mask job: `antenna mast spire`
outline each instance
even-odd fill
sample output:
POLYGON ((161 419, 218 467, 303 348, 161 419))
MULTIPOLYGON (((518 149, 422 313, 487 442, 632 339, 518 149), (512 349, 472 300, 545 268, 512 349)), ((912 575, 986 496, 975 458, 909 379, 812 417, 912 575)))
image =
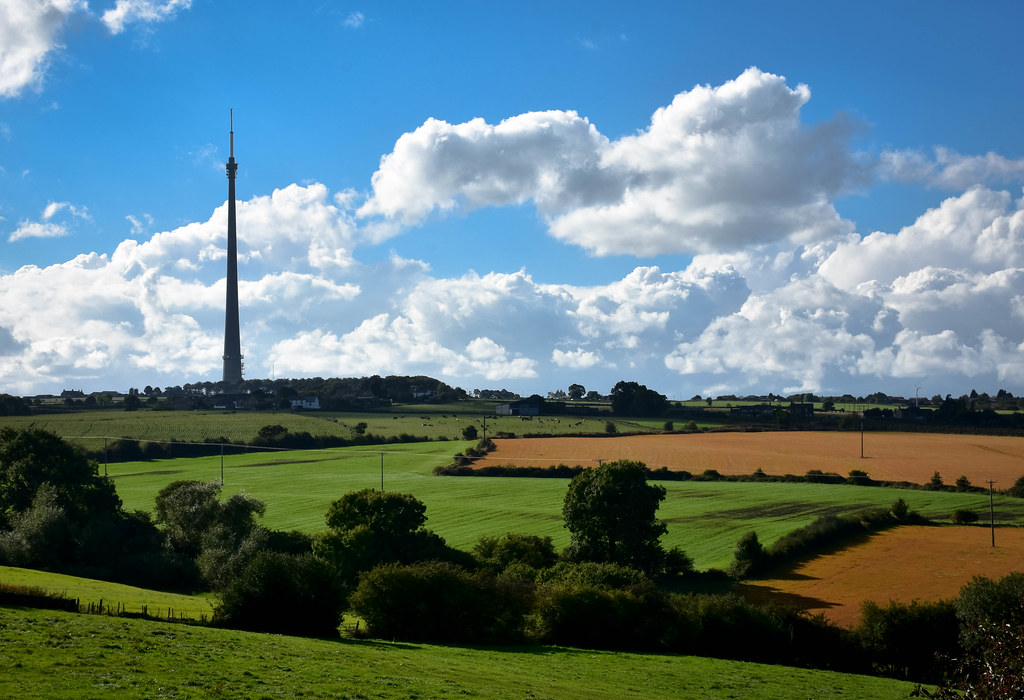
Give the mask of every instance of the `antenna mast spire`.
POLYGON ((235 194, 235 180, 238 167, 233 155, 233 108, 230 112, 230 156, 225 168, 228 180, 227 265, 225 331, 223 381, 226 386, 237 387, 243 380, 243 357, 241 353, 240 342, 238 297, 237 244, 235 194))

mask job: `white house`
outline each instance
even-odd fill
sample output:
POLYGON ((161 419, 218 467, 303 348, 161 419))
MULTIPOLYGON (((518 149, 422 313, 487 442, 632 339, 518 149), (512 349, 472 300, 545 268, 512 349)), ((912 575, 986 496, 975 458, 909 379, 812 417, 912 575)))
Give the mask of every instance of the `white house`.
POLYGON ((319 400, 317 396, 306 396, 295 399, 291 399, 290 404, 292 409, 306 409, 319 410, 320 408, 319 400))

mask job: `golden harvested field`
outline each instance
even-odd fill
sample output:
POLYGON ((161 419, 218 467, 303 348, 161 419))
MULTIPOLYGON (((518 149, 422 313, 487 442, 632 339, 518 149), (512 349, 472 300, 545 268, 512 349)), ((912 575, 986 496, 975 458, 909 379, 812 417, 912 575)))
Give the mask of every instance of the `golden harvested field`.
POLYGON ((876 534, 865 542, 834 553, 823 555, 795 567, 777 579, 751 581, 742 586, 744 594, 755 600, 773 600, 815 613, 821 613, 840 626, 853 627, 858 621, 862 602, 868 600, 884 605, 892 599, 904 603, 955 598, 961 588, 976 575, 997 579, 1013 571, 1024 571, 1024 529, 997 529, 995 533, 996 547, 992 548, 990 529, 983 527, 943 527, 905 526, 876 534))
POLYGON ((861 458, 861 434, 857 432, 722 432, 597 438, 527 438, 494 440, 497 447, 479 466, 496 465, 545 466, 558 464, 596 466, 599 460, 629 459, 642 461, 650 468, 665 467, 699 473, 711 468, 723 474, 750 474, 759 468, 771 475, 802 475, 812 468, 847 476, 852 469, 864 470, 872 479, 927 483, 937 470, 948 485, 964 474, 974 485, 985 485, 988 480, 995 480, 997 489, 1009 488, 1024 472, 1024 438, 920 433, 869 432, 864 434, 864 459, 861 458))

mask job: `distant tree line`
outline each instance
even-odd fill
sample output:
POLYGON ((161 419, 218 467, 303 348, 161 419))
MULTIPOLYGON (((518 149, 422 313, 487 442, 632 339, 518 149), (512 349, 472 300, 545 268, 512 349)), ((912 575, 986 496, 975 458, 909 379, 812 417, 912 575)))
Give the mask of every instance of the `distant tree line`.
MULTIPOLYGON (((648 479, 652 481, 717 481, 740 482, 846 484, 861 486, 900 488, 914 490, 987 493, 988 489, 970 483, 966 476, 961 475, 951 484, 946 484, 937 471, 925 485, 904 481, 874 480, 864 470, 852 469, 846 477, 834 472, 825 472, 819 469, 812 469, 801 475, 788 474, 780 475, 768 474, 759 468, 750 474, 723 474, 714 469, 708 469, 695 473, 681 469, 670 469, 666 467, 650 468, 645 465, 644 469, 648 479)), ((570 466, 564 464, 544 466, 492 465, 475 467, 474 462, 494 448, 489 440, 490 446, 482 444, 456 455, 452 463, 435 467, 433 473, 438 476, 483 477, 572 478, 590 469, 579 464, 570 466)), ((1013 497, 1024 498, 1024 474, 1012 486, 998 492, 1013 497)))

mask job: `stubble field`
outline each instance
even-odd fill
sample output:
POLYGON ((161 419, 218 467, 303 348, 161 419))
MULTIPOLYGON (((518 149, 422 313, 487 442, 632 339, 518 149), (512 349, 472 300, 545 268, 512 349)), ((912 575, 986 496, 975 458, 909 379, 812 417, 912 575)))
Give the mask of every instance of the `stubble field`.
POLYGON ((1024 439, 1015 437, 918 433, 870 432, 865 434, 861 459, 861 434, 857 432, 724 432, 601 438, 524 438, 513 440, 494 440, 498 448, 477 465, 544 466, 558 464, 596 466, 600 460, 627 459, 643 461, 648 467, 690 471, 695 474, 712 469, 724 474, 750 474, 759 469, 770 475, 803 475, 812 468, 847 476, 852 469, 862 470, 875 480, 927 483, 937 471, 948 485, 964 474, 973 485, 985 485, 992 479, 997 489, 1009 488, 1024 472, 1024 439))
POLYGON ((883 606, 892 600, 904 603, 955 598, 961 588, 976 575, 997 579, 1011 572, 1024 570, 1024 529, 999 529, 995 531, 996 547, 992 546, 991 531, 984 527, 940 527, 906 526, 876 534, 864 542, 838 551, 822 555, 784 571, 775 578, 747 582, 742 587, 745 594, 755 600, 774 600, 814 613, 823 613, 826 618, 841 626, 852 627, 857 623, 862 603, 870 600, 883 606))

